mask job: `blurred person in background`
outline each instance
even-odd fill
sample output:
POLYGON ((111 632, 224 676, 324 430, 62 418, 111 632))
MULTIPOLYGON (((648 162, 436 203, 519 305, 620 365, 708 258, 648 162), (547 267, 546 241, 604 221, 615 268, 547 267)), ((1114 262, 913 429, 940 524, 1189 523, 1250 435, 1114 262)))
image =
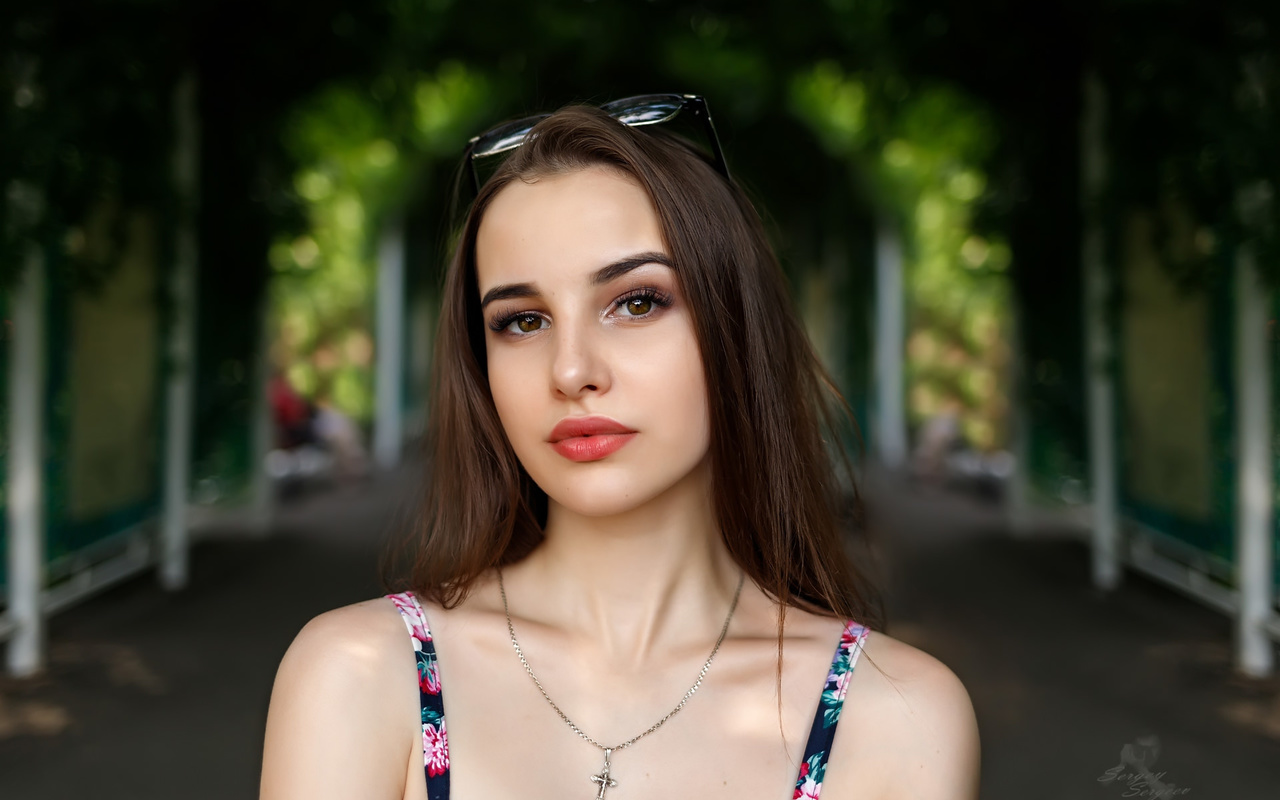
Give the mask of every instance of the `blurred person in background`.
POLYGON ((312 426, 316 440, 321 444, 334 460, 334 469, 339 478, 359 478, 369 475, 370 466, 362 432, 355 421, 335 407, 328 399, 324 398, 316 402, 312 426))
POLYGON ((311 403, 294 389, 286 376, 277 370, 272 373, 269 384, 269 394, 276 434, 276 447, 286 450, 313 443, 315 439, 312 423, 314 409, 311 403))
POLYGON ((920 428, 915 449, 912 454, 912 472, 915 477, 938 482, 945 477, 948 456, 965 445, 962 434, 960 414, 961 408, 959 401, 954 398, 946 398, 941 409, 926 419, 920 428))
POLYGON ((782 798, 972 800, 977 797, 980 739, 969 695, 952 671, 933 657, 885 634, 878 593, 844 553, 839 520, 844 487, 824 450, 823 428, 834 425, 828 378, 805 335, 758 214, 729 173, 701 98, 665 95, 630 98, 599 108, 572 105, 554 114, 501 126, 473 140, 466 159, 477 189, 447 273, 434 360, 425 503, 410 549, 412 572, 395 593, 323 613, 303 627, 279 665, 266 726, 261 792, 263 800, 343 798, 782 798), (669 121, 700 121, 711 152, 674 133, 669 121), (475 167, 497 162, 483 182, 475 167))
POLYGON ((279 486, 282 497, 294 496, 306 486, 331 479, 356 479, 369 476, 370 465, 362 431, 354 420, 335 407, 326 395, 312 402, 296 391, 285 376, 277 371, 272 376, 269 386, 269 393, 276 435, 276 446, 266 457, 266 471, 279 486))

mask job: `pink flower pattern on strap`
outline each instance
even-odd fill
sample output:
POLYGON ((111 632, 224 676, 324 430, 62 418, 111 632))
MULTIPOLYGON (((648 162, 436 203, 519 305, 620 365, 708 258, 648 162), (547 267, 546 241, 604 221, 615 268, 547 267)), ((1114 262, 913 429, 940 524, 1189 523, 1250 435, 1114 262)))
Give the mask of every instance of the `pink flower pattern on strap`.
POLYGON ((432 641, 430 634, 421 619, 413 599, 405 593, 387 595, 400 612, 415 644, 415 650, 421 650, 421 644, 432 641))
POLYGON ((428 775, 433 777, 443 774, 449 767, 449 758, 447 736, 445 721, 441 718, 438 726, 428 723, 423 723, 423 736, 424 762, 428 775))

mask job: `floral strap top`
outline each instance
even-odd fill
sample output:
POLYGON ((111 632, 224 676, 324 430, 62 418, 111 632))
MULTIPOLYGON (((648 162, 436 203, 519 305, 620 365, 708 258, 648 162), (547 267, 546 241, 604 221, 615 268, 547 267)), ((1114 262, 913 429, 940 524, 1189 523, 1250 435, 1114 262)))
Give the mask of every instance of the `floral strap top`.
MULTIPOLYGON (((413 592, 387 595, 399 611, 411 637, 415 653, 419 683, 424 765, 429 800, 449 800, 449 751, 437 659, 424 612, 413 592)), ((819 800, 826 766, 852 672, 870 629, 850 619, 842 631, 807 741, 792 800, 819 800)))

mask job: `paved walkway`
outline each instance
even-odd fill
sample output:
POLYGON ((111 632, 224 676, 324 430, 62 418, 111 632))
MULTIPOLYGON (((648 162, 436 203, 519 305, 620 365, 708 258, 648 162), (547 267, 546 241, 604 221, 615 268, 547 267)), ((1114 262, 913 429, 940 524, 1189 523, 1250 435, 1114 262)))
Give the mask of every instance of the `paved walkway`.
MULTIPOLYGON (((937 655, 963 679, 974 699, 983 738, 983 800, 1068 800, 1146 796, 1136 788, 1098 780, 1124 759, 1158 748, 1153 768, 1171 797, 1249 799, 1274 796, 1280 773, 1280 681, 1251 682, 1230 673, 1230 620, 1134 575, 1113 596, 1098 596, 1088 585, 1088 554, 1082 542, 1059 538, 1011 539, 992 508, 934 490, 873 489, 875 521, 886 531, 891 634, 937 655)), ((275 667, 292 637, 309 618, 327 609, 378 595, 376 564, 382 539, 405 512, 411 476, 403 475, 366 487, 313 496, 282 510, 271 536, 257 539, 231 529, 195 545, 191 588, 170 596, 146 575, 52 619, 50 668, 44 678, 22 682, 0 679, 0 799, 256 798, 264 718, 275 667)))
POLYGON ((968 687, 978 716, 983 746, 983 799, 1079 800, 1084 798, 1171 797, 1242 800, 1275 796, 1280 782, 1280 680, 1255 681, 1239 677, 1231 669, 1232 620, 1128 571, 1122 586, 1109 596, 1095 591, 1089 583, 1090 553, 1082 540, 1044 535, 1011 539, 996 509, 936 491, 896 491, 887 494, 880 514, 892 537, 890 604, 891 634, 931 653, 949 665, 968 687), (1098 780, 1123 763, 1126 744, 1132 760, 1147 753, 1148 764, 1166 792, 1160 796, 1136 783, 1098 780))

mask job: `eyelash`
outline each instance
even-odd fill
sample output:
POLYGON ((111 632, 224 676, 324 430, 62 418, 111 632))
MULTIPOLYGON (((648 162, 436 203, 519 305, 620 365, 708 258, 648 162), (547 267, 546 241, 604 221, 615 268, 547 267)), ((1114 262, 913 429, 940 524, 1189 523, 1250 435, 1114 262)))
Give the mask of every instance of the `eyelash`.
MULTIPOLYGON (((640 320, 648 318, 655 314, 657 310, 671 307, 673 298, 670 294, 654 287, 640 287, 626 293, 615 300, 612 306, 616 309, 634 300, 641 299, 648 300, 656 308, 645 314, 641 315, 629 315, 630 319, 640 320)), ((530 335, 534 332, 511 333, 505 330, 514 322, 523 318, 541 316, 534 312, 524 311, 519 311, 501 317, 490 324, 490 329, 502 335, 520 338, 530 335)))

